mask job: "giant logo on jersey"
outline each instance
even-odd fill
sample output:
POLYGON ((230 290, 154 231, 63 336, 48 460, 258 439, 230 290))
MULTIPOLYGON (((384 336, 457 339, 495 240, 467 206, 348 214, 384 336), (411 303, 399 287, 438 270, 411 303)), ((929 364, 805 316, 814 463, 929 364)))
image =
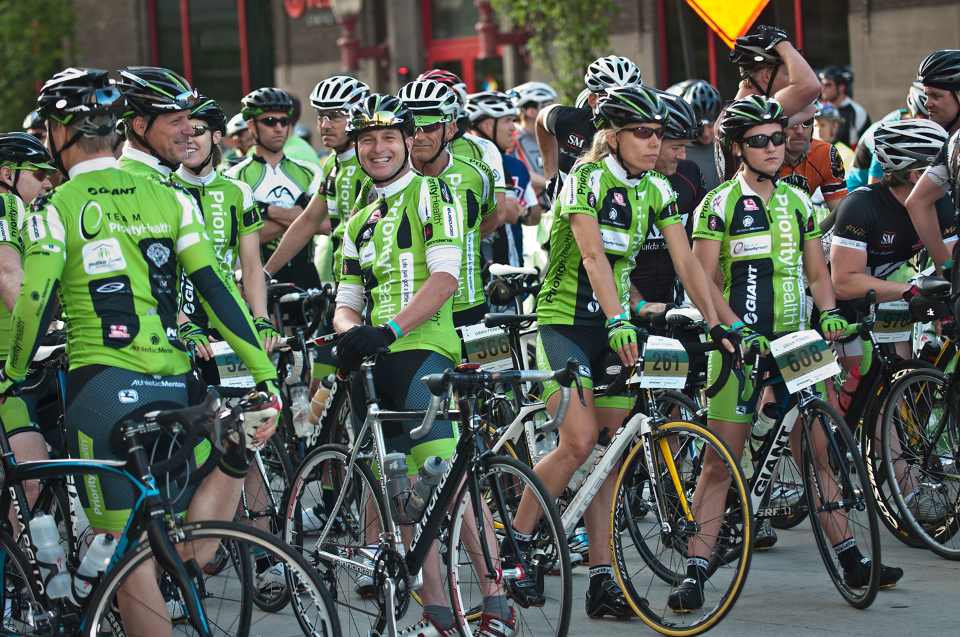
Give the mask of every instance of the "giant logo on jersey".
POLYGON ((795 173, 781 177, 780 181, 787 184, 792 185, 800 189, 809 195, 810 194, 809 182, 806 176, 795 173))
POLYGON ((82 238, 86 241, 91 241, 100 233, 103 214, 102 209, 99 203, 95 201, 88 201, 81 209, 79 217, 79 223, 82 238))
POLYGON ((769 257, 760 259, 734 261, 730 268, 731 283, 729 304, 732 310, 749 326, 758 326, 765 331, 773 325, 775 297, 772 283, 773 265, 769 257))

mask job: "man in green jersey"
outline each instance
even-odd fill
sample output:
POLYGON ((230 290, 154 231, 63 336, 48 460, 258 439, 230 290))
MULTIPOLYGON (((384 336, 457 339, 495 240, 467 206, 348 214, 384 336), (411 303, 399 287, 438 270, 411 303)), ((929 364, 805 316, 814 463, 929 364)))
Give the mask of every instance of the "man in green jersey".
POLYGON ((130 67, 120 71, 121 80, 116 85, 123 92, 127 107, 124 117, 126 141, 119 161, 122 169, 128 172, 165 181, 187 156, 187 143, 193 132, 188 122, 189 110, 197 103, 198 95, 182 77, 167 69, 152 67, 130 67))
MULTIPOLYGON (((225 173, 251 186, 264 224, 259 233, 263 259, 266 263, 279 246, 283 235, 294 221, 299 217, 321 185, 321 170, 316 164, 287 157, 283 151, 288 133, 293 105, 288 94, 280 89, 267 87, 255 90, 242 99, 242 113, 255 140, 253 155, 225 173)), ((320 280, 313 262, 313 244, 309 242, 271 273, 282 282, 291 282, 304 289, 320 288, 320 280)), ((289 310, 299 313, 299 306, 289 310)))
MULTIPOLYGON (((268 401, 265 409, 247 412, 243 424, 248 444, 261 445, 275 430, 273 420, 278 408, 275 370, 262 349, 233 282, 220 272, 199 211, 191 196, 170 185, 122 171, 110 151, 116 119, 124 110, 123 96, 104 71, 70 68, 57 74, 43 86, 38 100, 41 112, 47 118, 48 143, 57 166, 71 178, 66 184, 34 202, 23 224, 24 282, 10 322, 14 339, 0 378, 0 396, 22 381, 49 321, 57 295, 69 312, 67 352, 70 362, 65 395, 65 420, 71 455, 77 458, 120 459, 126 451, 116 425, 154 410, 181 407, 188 403, 187 375, 191 364, 176 336, 176 285, 182 268, 217 313, 207 308, 215 325, 248 366, 268 401)), ((233 519, 249 460, 242 451, 232 445, 213 472, 199 485, 178 486, 173 479, 167 488, 177 513, 186 508, 191 519, 233 519)), ((132 574, 118 604, 128 634, 170 634, 170 619, 158 590, 154 565, 149 562, 132 574)), ((135 496, 127 481, 108 476, 86 476, 79 495, 95 533, 120 531, 126 527, 135 496)), ((198 563, 206 563, 216 550, 216 545, 192 547, 198 563)), ((173 443, 164 433, 157 439, 155 451, 169 450, 173 443)), ((197 445, 197 462, 204 460, 204 445, 197 445)))
MULTIPOLYGON (((0 135, 0 301, 0 361, 5 361, 11 345, 10 317, 20 292, 23 275, 21 260, 23 251, 20 235, 25 218, 24 201, 31 202, 52 188, 46 173, 54 174, 57 170, 50 165, 52 161, 45 147, 35 136, 25 133, 8 133, 0 135)), ((0 404, 0 418, 17 461, 43 460, 48 457, 44 439, 40 432, 35 411, 35 399, 14 397, 0 404)), ((39 494, 39 482, 29 481, 23 484, 28 503, 31 507, 39 494)), ((16 531, 19 527, 14 515, 11 520, 16 531)))

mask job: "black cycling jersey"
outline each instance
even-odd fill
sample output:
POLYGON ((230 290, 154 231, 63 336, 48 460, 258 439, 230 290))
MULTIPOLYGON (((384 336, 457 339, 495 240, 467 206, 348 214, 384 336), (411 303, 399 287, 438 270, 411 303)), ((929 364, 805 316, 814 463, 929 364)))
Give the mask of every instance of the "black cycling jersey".
POLYGON ((568 175, 577 159, 590 147, 597 127, 593 120, 593 113, 590 107, 579 108, 560 105, 552 105, 545 108, 544 122, 546 130, 556 137, 559 149, 558 168, 563 175, 568 175))
MULTIPOLYGON (((678 286, 675 269, 664 238, 655 225, 651 225, 647 236, 636 259, 636 266, 631 274, 631 281, 637 288, 643 298, 650 302, 677 302, 678 286)), ((666 178, 677 194, 677 208, 689 238, 691 232, 695 208, 708 195, 703 175, 698 165, 692 160, 680 160, 677 165, 676 174, 666 178)))

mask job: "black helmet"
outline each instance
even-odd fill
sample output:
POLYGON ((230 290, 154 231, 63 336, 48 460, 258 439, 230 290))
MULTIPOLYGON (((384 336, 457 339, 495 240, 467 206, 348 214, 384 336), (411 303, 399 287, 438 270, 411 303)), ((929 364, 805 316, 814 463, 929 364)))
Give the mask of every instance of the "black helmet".
POLYGON ((200 119, 207 122, 213 129, 218 131, 224 136, 226 132, 226 117, 223 111, 219 105, 215 100, 203 96, 199 96, 197 105, 192 108, 189 115, 190 119, 200 119))
POLYGON ((124 116, 151 116, 188 110, 194 107, 198 99, 198 94, 183 77, 167 69, 155 67, 129 67, 119 72, 121 79, 117 84, 126 99, 128 108, 124 116))
POLYGON ((401 131, 406 136, 412 136, 415 130, 414 117, 408 108, 396 96, 373 93, 351 107, 348 121, 346 127, 346 132, 350 141, 355 141, 361 132, 372 130, 393 128, 401 131))
POLYGON ((775 50, 766 48, 766 41, 761 31, 737 39, 734 48, 730 51, 729 58, 730 62, 746 70, 751 71, 762 66, 778 66, 783 64, 783 59, 775 50))
POLYGON ((664 140, 686 140, 693 141, 703 136, 703 125, 694 108, 684 99, 671 93, 654 89, 650 89, 667 105, 669 112, 665 125, 666 130, 664 140))
POLYGON ((729 147, 733 142, 741 140, 746 131, 753 127, 769 123, 776 123, 785 128, 788 120, 779 102, 761 95, 752 95, 737 100, 727 107, 720 118, 719 131, 720 144, 729 147))
POLYGON ((52 158, 44 145, 35 136, 22 132, 0 134, 0 164, 12 163, 23 164, 46 170, 55 170, 52 165, 52 158))
POLYGON ((660 123, 666 126, 668 115, 668 106, 658 95, 659 91, 655 92, 637 84, 636 86, 607 89, 597 102, 597 114, 611 126, 624 126, 630 123, 660 123))
POLYGON ((960 50, 941 50, 935 52, 922 61, 918 71, 917 80, 925 86, 929 86, 943 90, 952 91, 960 91, 960 50))
POLYGON ((241 100, 242 116, 246 119, 251 119, 263 113, 272 111, 281 112, 291 115, 294 109, 293 101, 288 93, 278 88, 266 87, 251 92, 241 100))
POLYGON ((705 124, 716 121, 719 117, 723 104, 721 96, 718 90, 706 81, 698 79, 691 79, 669 87, 667 92, 681 97, 693 106, 701 122, 705 124))
POLYGON ((44 84, 37 99, 39 116, 45 119, 53 119, 58 122, 81 128, 84 134, 92 136, 104 136, 113 133, 115 120, 106 127, 92 127, 84 125, 81 121, 91 116, 107 114, 116 118, 122 115, 124 110, 124 97, 114 81, 108 78, 107 71, 95 69, 79 68, 68 68, 56 74, 44 84))
POLYGON ((36 128, 43 128, 45 125, 45 121, 39 114, 37 109, 34 109, 24 118, 22 126, 24 130, 28 130, 36 128))
POLYGON ((820 72, 818 77, 822 80, 831 80, 838 84, 843 84, 848 86, 853 82, 854 76, 851 69, 848 65, 826 65, 820 72))

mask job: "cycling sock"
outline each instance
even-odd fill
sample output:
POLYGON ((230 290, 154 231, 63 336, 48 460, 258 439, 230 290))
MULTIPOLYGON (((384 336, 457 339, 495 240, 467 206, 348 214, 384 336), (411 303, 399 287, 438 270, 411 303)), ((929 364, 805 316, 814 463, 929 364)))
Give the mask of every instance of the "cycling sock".
POLYGON ((861 562, 862 556, 856 544, 855 538, 850 538, 841 542, 833 547, 837 555, 838 560, 845 571, 850 571, 857 567, 861 562))
POLYGON ((228 476, 233 478, 242 479, 246 476, 253 458, 254 452, 246 450, 241 450, 240 447, 233 445, 228 445, 226 451, 222 456, 218 465, 218 469, 228 476))
POLYGON ((613 570, 611 565, 602 565, 600 566, 592 566, 589 570, 589 591, 592 595, 605 581, 612 579, 613 570))
POLYGON ((423 614, 427 616, 436 626, 442 630, 447 630, 454 627, 455 624, 452 610, 449 606, 429 605, 423 606, 423 614))
POLYGON ((486 597, 484 597, 483 604, 483 613, 507 620, 510 616, 510 607, 504 594, 499 594, 486 597))
POLYGON ((326 511, 332 511, 334 505, 336 504, 337 494, 332 488, 323 487, 322 492, 322 502, 323 506, 326 511))
POLYGON ((692 579, 702 585, 708 578, 707 574, 708 562, 707 560, 703 558, 692 557, 687 559, 687 579, 692 579))
POLYGON ((518 542, 522 542, 529 543, 532 539, 532 534, 523 534, 518 531, 514 529, 513 533, 518 542))

